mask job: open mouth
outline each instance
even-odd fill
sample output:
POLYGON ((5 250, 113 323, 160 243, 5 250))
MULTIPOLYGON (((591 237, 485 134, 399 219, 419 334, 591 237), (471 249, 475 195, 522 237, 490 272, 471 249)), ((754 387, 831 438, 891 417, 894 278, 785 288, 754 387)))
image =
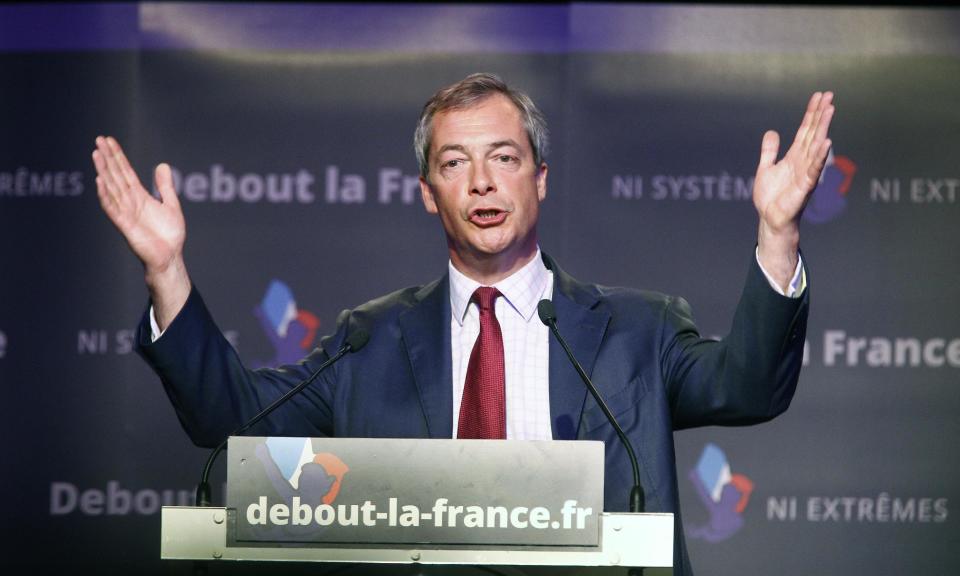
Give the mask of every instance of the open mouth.
POLYGON ((492 226, 502 223, 506 218, 509 212, 496 208, 484 208, 473 210, 470 214, 469 221, 479 226, 492 226))

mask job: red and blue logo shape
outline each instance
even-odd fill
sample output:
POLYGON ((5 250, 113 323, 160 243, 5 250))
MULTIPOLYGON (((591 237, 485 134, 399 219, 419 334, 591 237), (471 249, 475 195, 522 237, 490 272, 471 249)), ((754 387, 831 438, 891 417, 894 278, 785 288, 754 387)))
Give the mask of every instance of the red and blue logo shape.
POLYGON ((700 539, 713 543, 725 540, 737 533, 745 525, 743 514, 747 506, 754 487, 753 482, 743 474, 734 474, 723 450, 709 442, 705 447, 695 468, 690 471, 689 477, 709 517, 706 523, 698 526, 690 524, 686 531, 690 538, 700 539))
POLYGON ((270 283, 260 303, 254 310, 254 316, 258 319, 265 334, 275 351, 274 357, 268 361, 253 363, 253 367, 274 366, 296 363, 311 351, 320 325, 320 319, 311 312, 298 308, 292 292, 288 285, 274 278, 270 283))
POLYGON ((263 445, 257 446, 256 453, 277 493, 286 501, 290 501, 293 496, 299 496, 302 502, 315 506, 322 504, 330 505, 335 501, 341 489, 344 477, 349 472, 349 468, 337 455, 327 452, 314 452, 311 440, 307 438, 283 437, 269 437, 263 445))
POLYGON ((818 224, 830 221, 838 217, 845 211, 847 203, 847 195, 857 170, 856 164, 849 158, 845 156, 835 156, 831 148, 819 184, 812 194, 803 214, 803 219, 812 223, 818 224))

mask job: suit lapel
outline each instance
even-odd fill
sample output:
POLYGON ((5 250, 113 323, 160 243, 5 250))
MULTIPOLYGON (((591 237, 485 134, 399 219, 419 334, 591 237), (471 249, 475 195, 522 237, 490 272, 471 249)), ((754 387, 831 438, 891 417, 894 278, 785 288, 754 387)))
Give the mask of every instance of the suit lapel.
MULTIPOLYGON (((573 354, 588 375, 592 375, 594 365, 610 316, 608 312, 594 309, 599 300, 596 290, 578 282, 558 268, 549 257, 543 256, 547 265, 555 274, 553 301, 558 320, 558 330, 567 342, 573 354)), ((549 347, 549 379, 551 415, 554 439, 561 440, 576 439, 587 390, 556 338, 551 333, 549 347)))
POLYGON ((452 374, 451 361, 449 280, 445 274, 442 278, 426 286, 416 294, 417 303, 398 317, 403 341, 409 359, 427 425, 429 438, 452 438, 452 374))

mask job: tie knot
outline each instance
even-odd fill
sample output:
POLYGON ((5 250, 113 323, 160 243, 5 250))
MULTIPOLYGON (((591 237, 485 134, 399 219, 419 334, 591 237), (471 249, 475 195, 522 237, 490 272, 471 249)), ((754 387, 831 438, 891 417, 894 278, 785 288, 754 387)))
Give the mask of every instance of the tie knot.
POLYGON ((472 300, 478 304, 480 310, 485 311, 493 310, 494 300, 502 294, 494 287, 480 287, 473 293, 472 300))

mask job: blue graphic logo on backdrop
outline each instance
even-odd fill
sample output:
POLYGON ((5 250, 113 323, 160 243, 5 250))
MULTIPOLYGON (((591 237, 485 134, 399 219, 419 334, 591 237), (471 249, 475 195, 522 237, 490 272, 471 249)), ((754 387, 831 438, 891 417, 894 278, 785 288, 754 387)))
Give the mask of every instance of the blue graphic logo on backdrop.
POLYGON ((299 496, 301 502, 315 507, 321 504, 331 505, 339 494, 343 479, 349 468, 340 458, 329 452, 314 453, 310 438, 270 437, 264 443, 256 447, 256 453, 275 489, 282 499, 288 502, 295 496, 299 496))
POLYGON ((295 363, 304 357, 312 348, 320 323, 319 318, 311 312, 298 309, 291 290, 284 282, 274 279, 270 283, 262 300, 254 310, 254 314, 260 322, 265 334, 274 348, 276 354, 272 360, 253 363, 254 367, 271 366, 295 363))
POLYGON ((708 522, 699 526, 690 525, 687 530, 688 537, 704 540, 713 543, 728 539, 740 530, 744 524, 743 513, 747 505, 754 486, 752 480, 741 474, 732 474, 730 465, 723 451, 713 443, 707 443, 695 468, 691 470, 689 476, 701 501, 709 515, 708 522))
POLYGON ((845 156, 835 156, 831 148, 818 186, 814 191, 804 212, 803 218, 813 223, 824 223, 836 218, 845 210, 847 202, 846 196, 857 170, 855 163, 849 158, 845 156))

